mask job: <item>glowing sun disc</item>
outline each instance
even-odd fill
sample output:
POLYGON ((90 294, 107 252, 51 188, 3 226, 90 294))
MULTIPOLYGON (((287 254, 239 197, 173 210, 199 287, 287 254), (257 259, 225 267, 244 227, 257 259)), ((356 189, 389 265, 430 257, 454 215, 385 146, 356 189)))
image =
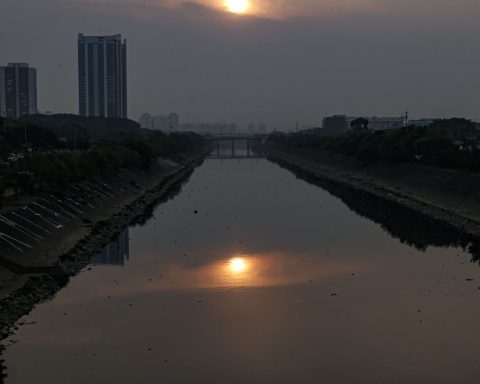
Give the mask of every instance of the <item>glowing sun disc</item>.
POLYGON ((230 260, 229 267, 232 272, 236 273, 240 273, 246 270, 247 266, 245 260, 241 258, 234 258, 230 260))
POLYGON ((230 12, 239 14, 244 13, 248 10, 249 4, 248 0, 227 0, 226 5, 227 8, 230 12))

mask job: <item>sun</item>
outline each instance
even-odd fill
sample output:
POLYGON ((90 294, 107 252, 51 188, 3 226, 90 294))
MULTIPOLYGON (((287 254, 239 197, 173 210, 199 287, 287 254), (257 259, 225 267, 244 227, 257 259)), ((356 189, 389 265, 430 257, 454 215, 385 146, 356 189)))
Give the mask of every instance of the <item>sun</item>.
POLYGON ((233 13, 241 14, 246 12, 248 10, 249 6, 249 1, 247 0, 227 0, 226 3, 227 10, 233 13))
POLYGON ((243 272, 247 269, 247 265, 244 259, 242 258, 237 257, 230 260, 229 264, 229 268, 231 272, 235 273, 239 273, 243 272))

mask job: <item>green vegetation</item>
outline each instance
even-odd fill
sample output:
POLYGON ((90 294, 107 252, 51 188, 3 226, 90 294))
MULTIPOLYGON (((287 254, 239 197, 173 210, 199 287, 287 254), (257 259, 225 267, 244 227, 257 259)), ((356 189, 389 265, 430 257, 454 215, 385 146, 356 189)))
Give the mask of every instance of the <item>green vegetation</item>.
POLYGON ((108 141, 120 135, 134 134, 140 130, 140 126, 138 123, 128 119, 116 118, 84 117, 76 115, 66 114, 58 114, 54 115, 34 115, 25 117, 27 123, 37 127, 45 128, 52 132, 65 147, 72 149, 87 149, 90 143, 108 141))
MULTIPOLYGON (((475 125, 467 120, 459 119, 450 120, 439 120, 429 127, 416 128, 410 127, 398 130, 376 132, 356 130, 344 135, 333 137, 326 137, 316 133, 315 130, 290 134, 275 134, 270 136, 269 140, 291 146, 316 150, 323 150, 357 157, 360 161, 371 162, 381 161, 398 163, 403 162, 419 162, 433 166, 445 168, 463 169, 480 173, 480 153, 478 135, 475 125), (456 140, 461 140, 461 144, 455 143, 456 140)), ((364 122, 358 122, 357 127, 364 126, 364 122)))
MULTIPOLYGON (((119 127, 109 126, 118 120, 101 119, 104 129, 107 125, 110 131, 115 131, 116 135, 105 136, 102 140, 77 137, 75 144, 84 143, 80 146, 76 146, 77 150, 70 150, 69 141, 60 140, 53 130, 29 121, 9 120, 6 129, 0 130, 0 156, 3 162, 0 171, 0 204, 5 191, 11 187, 17 197, 20 191, 33 194, 36 189, 41 190, 45 188, 64 188, 70 184, 92 177, 106 176, 121 168, 132 168, 148 171, 152 166, 153 160, 158 157, 176 158, 193 151, 203 145, 203 138, 193 133, 176 133, 166 134, 159 131, 142 130, 133 122, 123 120, 119 127), (25 125, 27 133, 27 145, 25 145, 25 125), (19 153, 16 157, 11 153, 19 153)), ((35 117, 44 125, 47 117, 35 117)), ((66 127, 65 115, 62 115, 61 126, 66 127)), ((77 123, 77 116, 71 124, 81 130, 77 123)), ((0 127, 4 127, 3 121, 0 120, 0 127)))
POLYGON ((0 135, 0 159, 3 159, 7 157, 10 151, 10 146, 5 136, 4 135, 0 135))
POLYGON ((25 141, 27 140, 30 147, 35 149, 42 148, 44 149, 66 147, 58 139, 54 132, 47 128, 30 123, 25 121, 0 118, 0 157, 3 159, 7 153, 15 149, 25 148, 25 141))

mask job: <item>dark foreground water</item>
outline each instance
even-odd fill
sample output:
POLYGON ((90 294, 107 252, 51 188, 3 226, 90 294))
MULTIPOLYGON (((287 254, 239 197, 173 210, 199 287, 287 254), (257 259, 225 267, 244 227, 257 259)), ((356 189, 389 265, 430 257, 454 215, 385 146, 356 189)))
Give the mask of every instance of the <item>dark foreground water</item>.
MULTIPOLYGON (((41 305, 22 321, 26 323, 5 344, 10 344, 3 357, 8 376, 5 383, 153 383, 217 384, 255 383, 478 383, 480 378, 478 355, 480 344, 480 270, 469 252, 447 245, 456 243, 444 230, 398 210, 373 205, 371 213, 378 223, 361 216, 346 205, 358 206, 358 196, 337 198, 319 187, 298 179, 289 171, 265 160, 207 160, 193 175, 180 194, 156 210, 152 219, 145 226, 130 228, 93 260, 93 265, 74 278, 52 301, 41 305)), ((368 208, 356 209, 368 216, 368 208)))

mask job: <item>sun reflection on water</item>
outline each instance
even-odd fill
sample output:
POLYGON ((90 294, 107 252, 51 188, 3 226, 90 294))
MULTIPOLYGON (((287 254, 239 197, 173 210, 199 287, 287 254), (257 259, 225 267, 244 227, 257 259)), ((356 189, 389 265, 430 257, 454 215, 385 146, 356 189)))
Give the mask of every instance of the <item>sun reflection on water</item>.
POLYGON ((241 286, 254 284, 255 276, 255 268, 258 267, 256 259, 242 255, 233 255, 233 256, 223 261, 223 263, 217 264, 216 268, 219 274, 217 275, 218 279, 217 281, 222 285, 227 286, 241 286))
MULTIPOLYGON (((339 279, 351 279, 352 272, 358 273, 365 272, 365 268, 354 263, 345 263, 335 259, 330 259, 313 255, 308 256, 304 255, 300 256, 290 253, 273 252, 269 253, 222 253, 215 259, 205 263, 193 263, 189 265, 177 260, 166 265, 162 265, 158 270, 148 270, 148 275, 153 277, 134 288, 133 280, 138 276, 132 276, 131 284, 121 284, 128 294, 135 290, 142 291, 153 291, 207 289, 250 288, 284 286, 296 284, 307 284, 322 283, 339 279)), ((115 291, 108 294, 118 294, 120 289, 116 286, 115 291)), ((142 276, 146 273, 142 272, 142 276)))

